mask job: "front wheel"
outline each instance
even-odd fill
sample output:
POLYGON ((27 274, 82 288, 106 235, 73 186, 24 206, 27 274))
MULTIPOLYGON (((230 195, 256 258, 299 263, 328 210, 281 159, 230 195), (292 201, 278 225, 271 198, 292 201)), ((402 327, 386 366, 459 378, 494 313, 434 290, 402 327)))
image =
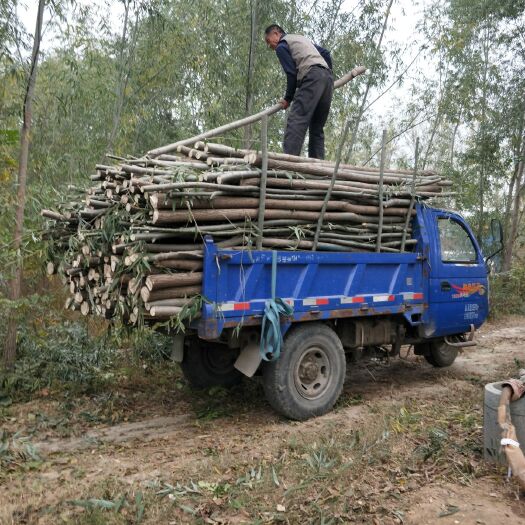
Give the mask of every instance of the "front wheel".
POLYGON ((266 397, 271 406, 282 415, 295 420, 303 420, 324 414, 332 408, 340 395, 342 390, 346 371, 346 364, 343 346, 337 334, 326 325, 315 323, 302 325, 292 328, 285 338, 282 353, 276 361, 265 363, 263 370, 263 384, 266 397))
POLYGON ((184 356, 181 366, 184 376, 188 381, 192 387, 199 389, 209 388, 215 386, 232 387, 241 382, 242 376, 241 372, 234 368, 234 364, 238 355, 238 352, 229 348, 225 345, 209 343, 199 339, 190 340, 189 346, 185 349, 184 356))
POLYGON ((458 348, 448 345, 443 339, 420 344, 420 345, 416 345, 416 349, 416 354, 422 354, 427 361, 429 363, 433 366, 438 368, 451 366, 454 362, 458 354, 458 348), (418 346, 422 348, 417 348, 418 346))

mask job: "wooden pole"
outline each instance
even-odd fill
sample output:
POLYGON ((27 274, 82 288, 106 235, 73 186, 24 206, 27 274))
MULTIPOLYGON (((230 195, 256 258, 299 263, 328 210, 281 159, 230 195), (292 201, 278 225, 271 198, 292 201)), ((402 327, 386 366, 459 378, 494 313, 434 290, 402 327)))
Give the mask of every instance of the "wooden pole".
POLYGON ((346 140, 350 124, 350 119, 348 119, 345 125, 336 155, 336 159, 329 186, 326 194, 323 203, 317 224, 316 230, 312 247, 312 251, 318 250, 317 249, 320 234, 326 210, 332 194, 335 184, 341 160, 343 147, 346 140))
POLYGON ((385 128, 382 135, 382 145, 380 165, 379 184, 379 226, 377 235, 376 248, 376 252, 381 252, 381 240, 383 221, 383 182, 384 170, 386 146, 386 138, 387 132, 385 128))
POLYGON ((268 166, 268 147, 267 140, 268 118, 266 114, 261 121, 261 140, 262 162, 262 169, 260 179, 259 207, 258 212, 258 234, 256 244, 257 251, 262 249, 262 244, 264 225, 265 204, 266 196, 266 189, 268 166))
POLYGON ((417 137, 416 142, 415 149, 414 170, 411 189, 411 198, 406 218, 401 245, 401 251, 404 251, 405 247, 409 223, 412 216, 412 211, 414 206, 415 200, 415 183, 417 175, 418 166, 419 146, 419 137, 417 137))
MULTIPOLYGON (((193 145, 195 142, 214 137, 241 127, 249 125, 260 120, 265 116, 269 116, 283 109, 282 104, 278 103, 260 112, 253 115, 227 124, 211 130, 202 133, 193 137, 186 139, 158 148, 149 151, 146 156, 154 157, 177 150, 178 146, 184 146, 193 145)), ((335 82, 333 88, 338 89, 357 76, 363 74, 366 70, 365 66, 360 66, 353 69, 335 82)))

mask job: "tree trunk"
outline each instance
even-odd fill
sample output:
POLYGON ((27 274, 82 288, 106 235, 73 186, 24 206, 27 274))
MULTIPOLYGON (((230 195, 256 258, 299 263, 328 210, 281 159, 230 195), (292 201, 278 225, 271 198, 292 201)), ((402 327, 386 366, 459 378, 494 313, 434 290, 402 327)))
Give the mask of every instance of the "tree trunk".
POLYGON ((434 140, 442 119, 442 102, 443 96, 446 91, 446 87, 448 74, 445 74, 445 78, 442 84, 443 87, 440 89, 440 93, 439 98, 437 102, 436 114, 434 122, 432 126, 430 137, 422 161, 421 168, 423 171, 426 167, 431 153, 434 140))
POLYGON ((335 7, 335 11, 333 14, 329 30, 327 34, 322 43, 323 47, 328 48, 330 45, 335 30, 337 19, 339 15, 344 0, 335 0, 334 3, 335 7))
POLYGON ((449 159, 450 169, 454 169, 454 164, 455 148, 457 135, 458 131, 461 121, 461 111, 455 124, 452 136, 450 150, 450 155, 449 159))
MULTIPOLYGON (((14 273, 9 283, 10 299, 14 302, 20 300, 23 266, 20 252, 22 241, 26 199, 27 172, 32 115, 32 105, 36 80, 45 0, 39 0, 34 40, 29 74, 26 87, 23 110, 23 121, 21 130, 17 198, 15 215, 14 246, 16 257, 14 273)), ((16 311, 12 309, 9 315, 4 350, 4 363, 6 367, 12 366, 16 358, 16 348, 17 320, 16 311)))
MULTIPOLYGON (((513 206, 516 202, 515 190, 519 194, 520 189, 520 182, 518 179, 525 149, 525 104, 524 107, 521 121, 517 134, 519 142, 515 145, 514 152, 515 164, 512 176, 510 181, 505 208, 503 231, 507 234, 504 243, 504 255, 502 267, 502 271, 506 271, 510 270, 513 250, 514 238, 511 239, 509 228, 511 224, 514 224, 514 217, 517 213, 513 206)), ((518 205, 519 203, 519 196, 518 194, 518 205)))
MULTIPOLYGON (((254 67, 255 50, 257 35, 257 0, 250 0, 251 12, 251 32, 249 49, 246 88, 245 117, 251 115, 253 108, 253 89, 254 67)), ((244 147, 247 149, 251 147, 252 135, 252 126, 250 124, 244 128, 244 147)))
MULTIPOLYGON (((368 77, 366 88, 363 96, 356 119, 354 123, 346 156, 346 163, 351 163, 352 156, 360 122, 363 116, 368 95, 374 78, 373 70, 368 77)), ((390 13, 393 2, 393 0, 390 0, 388 4, 382 29, 376 48, 375 54, 379 55, 382 42, 385 34, 390 13)))
POLYGON ((510 217, 510 230, 506 238, 503 265, 502 270, 506 271, 510 270, 512 261, 513 249, 514 244, 517 237, 520 216, 522 183, 525 164, 524 158, 525 152, 525 137, 522 137, 522 145, 520 153, 520 158, 515 178, 513 177, 514 186, 513 188, 514 192, 509 194, 509 199, 512 199, 512 211, 510 217))
POLYGON ((124 5, 125 9, 119 56, 117 65, 119 72, 119 79, 115 91, 115 103, 113 117, 112 127, 107 145, 107 151, 112 153, 119 129, 125 101, 125 94, 130 74, 130 64, 136 41, 138 21, 138 7, 135 16, 135 21, 132 30, 131 42, 128 38, 129 14, 131 0, 128 0, 124 5))
POLYGON ((486 153, 485 148, 487 99, 487 81, 489 65, 489 49, 490 29, 488 25, 485 29, 485 34, 483 43, 484 63, 482 91, 482 112, 480 126, 482 149, 479 183, 479 216, 477 228, 477 236, 480 241, 482 240, 484 219, 485 176, 486 153))

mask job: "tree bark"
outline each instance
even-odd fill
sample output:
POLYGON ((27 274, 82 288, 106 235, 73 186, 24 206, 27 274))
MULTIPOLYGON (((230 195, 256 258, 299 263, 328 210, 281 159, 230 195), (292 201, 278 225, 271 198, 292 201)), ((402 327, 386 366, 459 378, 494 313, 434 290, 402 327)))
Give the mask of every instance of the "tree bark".
POLYGON ((490 28, 487 24, 485 28, 485 33, 483 43, 484 67, 483 72, 482 95, 482 112, 480 126, 480 130, 482 149, 480 172, 479 179, 479 188, 478 192, 479 198, 479 216, 477 228, 477 238, 481 241, 483 233, 484 215, 485 181, 485 163, 486 153, 485 148, 486 126, 487 96, 487 87, 488 70, 490 66, 489 62, 490 40, 490 28))
POLYGON ((521 198, 521 193, 524 169, 525 165, 525 138, 522 132, 520 158, 515 175, 513 178, 509 195, 509 200, 512 200, 511 212, 509 215, 510 229, 506 238, 502 270, 506 271, 510 270, 512 262, 513 248, 517 235, 520 216, 521 198))
MULTIPOLYGON (((23 108, 23 121, 21 130, 17 196, 15 219, 14 240, 13 244, 16 255, 14 274, 9 283, 10 298, 14 303, 21 298, 21 291, 23 263, 20 251, 22 242, 26 200, 27 173, 32 117, 32 105, 35 87, 40 47, 45 0, 39 0, 35 32, 29 74, 27 82, 23 108)), ((16 312, 13 308, 9 315, 4 350, 4 363, 6 367, 11 367, 16 359, 16 337, 18 324, 16 312)))
POLYGON ((511 240, 509 229, 511 223, 514 223, 514 218, 516 211, 513 206, 516 201, 514 191, 519 193, 520 189, 518 178, 525 150, 525 100, 519 128, 517 132, 518 142, 514 149, 514 153, 515 163, 510 183, 506 201, 503 229, 504 233, 507 234, 504 243, 504 254, 502 266, 502 271, 510 271, 514 240, 511 240))
MULTIPOLYGON (((253 107, 253 81, 254 75, 255 53, 257 34, 257 14, 258 0, 250 0, 251 14, 251 30, 248 60, 246 87, 245 118, 252 113, 253 107)), ((244 128, 244 148, 250 148, 252 139, 252 126, 250 124, 244 128)))

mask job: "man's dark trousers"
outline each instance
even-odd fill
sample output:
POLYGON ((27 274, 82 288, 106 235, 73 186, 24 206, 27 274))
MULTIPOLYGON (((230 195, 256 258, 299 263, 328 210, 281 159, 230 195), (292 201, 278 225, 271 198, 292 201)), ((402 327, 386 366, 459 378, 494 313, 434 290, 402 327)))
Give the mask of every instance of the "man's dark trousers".
POLYGON ((309 131, 309 157, 324 159, 324 126, 327 120, 331 104, 333 89, 333 77, 330 70, 319 66, 314 66, 307 73, 295 94, 293 102, 288 116, 283 145, 283 152, 294 155, 300 155, 307 129, 309 131))

